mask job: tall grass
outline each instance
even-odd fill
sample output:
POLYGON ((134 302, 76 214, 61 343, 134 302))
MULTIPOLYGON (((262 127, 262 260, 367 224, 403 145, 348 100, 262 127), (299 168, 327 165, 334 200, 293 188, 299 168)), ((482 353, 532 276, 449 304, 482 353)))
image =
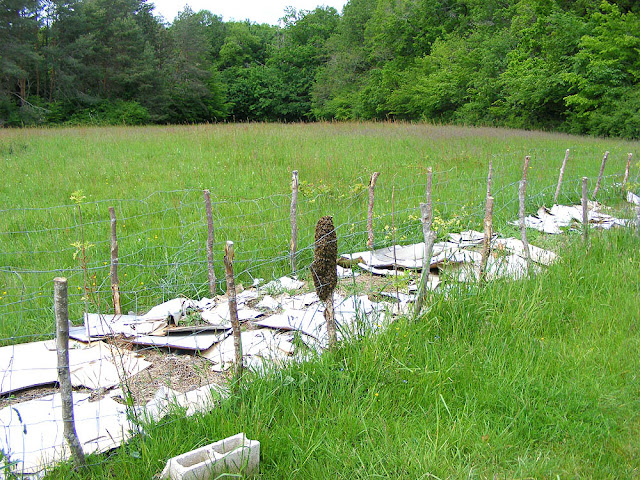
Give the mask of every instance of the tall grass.
POLYGON ((516 282, 494 282, 483 288, 463 288, 430 298, 428 312, 415 323, 402 319, 383 331, 341 346, 337 351, 245 383, 239 391, 208 414, 186 419, 176 415, 109 455, 89 458, 90 470, 76 474, 65 465, 50 478, 151 478, 170 457, 241 431, 261 442, 261 478, 268 479, 295 478, 404 478, 636 478, 640 467, 640 407, 638 305, 640 258, 640 238, 625 230, 593 235, 588 251, 577 236, 561 251, 562 261, 535 277, 516 282))
MULTIPOLYGON (((486 170, 490 158, 494 164, 495 225, 505 233, 516 232, 505 224, 517 213, 516 191, 523 157, 530 153, 528 212, 552 201, 558 169, 566 148, 572 149, 561 202, 576 202, 579 197, 578 176, 596 177, 604 150, 610 150, 607 179, 601 198, 608 202, 619 194, 611 185, 622 176, 627 152, 637 150, 637 142, 500 129, 447 127, 396 123, 247 124, 182 127, 126 127, 6 130, 0 131, 0 159, 5 175, 0 188, 0 343, 13 343, 48 336, 54 331, 51 303, 52 278, 61 275, 69 278, 71 320, 80 323, 84 306, 82 275, 71 244, 80 240, 80 222, 77 208, 68 197, 80 188, 88 198, 81 204, 86 241, 95 245, 88 250, 89 286, 93 310, 110 311, 108 206, 115 205, 119 223, 121 293, 124 311, 140 312, 175 295, 198 297, 208 294, 205 244, 206 226, 202 188, 212 190, 218 279, 223 278, 221 262, 225 240, 236 242, 238 280, 250 284, 255 277, 270 279, 288 273, 290 171, 300 170, 299 238, 301 275, 306 276, 312 253, 313 226, 319 217, 331 213, 337 226, 341 253, 365 249, 366 187, 371 172, 380 171, 375 212, 376 247, 391 244, 391 192, 395 187, 396 237, 399 244, 420 241, 419 203, 423 201, 427 166, 434 166, 434 204, 441 238, 449 231, 481 227, 486 170)), ((637 182, 637 167, 631 178, 637 182)))

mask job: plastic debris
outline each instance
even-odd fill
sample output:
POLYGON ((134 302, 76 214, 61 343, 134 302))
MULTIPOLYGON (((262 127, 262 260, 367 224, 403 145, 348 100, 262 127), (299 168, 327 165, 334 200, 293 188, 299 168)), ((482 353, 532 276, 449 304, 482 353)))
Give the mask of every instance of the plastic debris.
MULTIPOLYGON (((549 234, 559 234, 563 233, 563 228, 566 228, 582 224, 583 214, 581 205, 568 206, 564 205, 554 205, 549 209, 543 206, 538 210, 536 215, 525 217, 525 224, 527 228, 531 228, 549 234)), ((591 228, 610 229, 614 227, 627 225, 628 221, 602 212, 604 208, 600 203, 588 201, 588 220, 591 228)), ((514 221, 510 223, 517 226, 519 221, 514 221)))
MULTIPOLYGON (((126 378, 143 370, 151 364, 135 353, 124 351, 100 341, 87 345, 72 340, 69 344, 69 361, 72 385, 76 387, 82 386, 92 389, 106 389, 119 384, 122 378, 126 378)), ((58 382, 56 341, 41 341, 8 346, 0 348, 0 394, 5 394, 36 386, 51 384, 58 382)))

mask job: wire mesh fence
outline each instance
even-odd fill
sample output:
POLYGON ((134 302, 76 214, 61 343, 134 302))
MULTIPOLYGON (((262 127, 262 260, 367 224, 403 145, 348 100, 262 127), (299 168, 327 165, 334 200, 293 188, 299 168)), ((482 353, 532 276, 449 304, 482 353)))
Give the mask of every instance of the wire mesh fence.
MULTIPOLYGON (((53 294, 53 277, 67 277, 69 287, 69 318, 76 325, 82 324, 84 312, 109 314, 114 312, 111 279, 111 222, 109 207, 114 207, 117 222, 119 287, 123 313, 141 314, 160 303, 176 297, 199 299, 210 296, 207 251, 208 223, 203 190, 188 189, 157 192, 145 198, 72 203, 57 207, 0 210, 0 347, 55 337, 53 294)), ((251 286, 256 279, 272 280, 292 273, 291 252, 291 192, 285 191, 259 198, 236 199, 216 194, 215 186, 210 186, 214 233, 213 252, 217 295, 226 292, 223 259, 226 241, 235 242, 235 282, 251 286)), ((315 226, 320 217, 332 214, 338 240, 338 250, 340 254, 369 250, 367 239, 368 177, 355 178, 347 187, 330 186, 305 178, 301 173, 296 217, 297 223, 296 275, 311 285, 315 226)), ((427 177, 419 175, 413 183, 396 185, 393 178, 380 177, 376 185, 373 224, 374 248, 423 242, 420 205, 425 199, 427 177)), ((485 213, 486 175, 472 175, 455 169, 433 173, 433 227, 439 238, 468 229, 482 230, 485 213)), ((511 222, 518 216, 518 185, 512 173, 499 170, 493 173, 494 230, 505 235, 518 236, 511 222)), ((534 178, 529 180, 526 202, 526 213, 534 213, 540 206, 552 204, 557 185, 534 178)), ((597 201, 607 204, 620 203, 621 174, 603 177, 597 201)), ((564 179, 558 203, 580 204, 581 178, 564 179)), ((126 406, 108 405, 114 409, 88 413, 96 425, 119 421, 126 406)), ((54 397, 43 397, 43 409, 58 408, 54 397)), ((634 189, 638 184, 638 175, 628 180, 634 189)), ((121 425, 123 433, 135 423, 121 425)), ((80 401, 86 401, 91 395, 80 394, 80 401)), ((594 177, 590 182, 590 192, 595 184, 594 177)), ((56 370, 52 364, 41 368, 56 370)))
MULTIPOLYGON (((140 313, 165 300, 179 296, 201 298, 209 294, 206 244, 207 238, 207 219, 202 190, 191 189, 158 192, 143 199, 118 199, 42 208, 0 210, 0 343, 4 345, 52 337, 54 332, 52 294, 53 277, 63 276, 69 279, 69 310, 72 323, 81 323, 84 309, 106 314, 113 311, 110 275, 110 206, 115 207, 119 253, 119 274, 122 311, 140 313)), ((233 201, 215 196, 215 188, 211 188, 214 232, 214 267, 219 295, 225 292, 222 260, 226 240, 233 240, 236 253, 235 270, 238 283, 251 285, 256 278, 271 280, 291 273, 290 250, 291 237, 290 192, 280 192, 267 197, 233 201)), ((368 178, 357 178, 346 188, 336 188, 307 180, 301 175, 297 214, 298 230, 297 275, 310 280, 308 268, 313 258, 315 222, 323 215, 333 215, 341 253, 367 250, 367 232, 368 178)), ((419 204, 425 201, 426 176, 408 185, 393 185, 393 179, 380 178, 376 187, 373 225, 375 247, 422 242, 419 204)), ((454 169, 433 174, 433 228, 441 239, 449 232, 471 229, 482 230, 486 176, 470 176, 454 169)), ((499 171, 494 173, 494 228, 510 231, 508 222, 518 217, 518 182, 503 183, 499 171)), ((526 204, 529 214, 541 206, 551 204, 556 185, 540 183, 534 179, 528 186, 526 204)), ((604 177, 598 200, 606 203, 619 198, 621 174, 604 177)), ((559 203, 580 203, 580 179, 564 179, 559 203)))

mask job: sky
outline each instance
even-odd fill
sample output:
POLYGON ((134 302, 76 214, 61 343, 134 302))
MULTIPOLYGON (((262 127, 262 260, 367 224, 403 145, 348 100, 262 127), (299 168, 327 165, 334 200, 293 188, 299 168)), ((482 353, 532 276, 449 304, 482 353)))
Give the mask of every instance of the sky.
POLYGON ((241 21, 248 19, 256 23, 268 23, 276 26, 283 15, 286 7, 291 6, 298 10, 312 10, 321 5, 334 7, 340 13, 347 0, 150 0, 155 6, 155 13, 162 16, 169 22, 173 21, 178 12, 184 9, 185 4, 189 5, 193 11, 208 10, 214 14, 222 16, 224 21, 236 20, 241 21))

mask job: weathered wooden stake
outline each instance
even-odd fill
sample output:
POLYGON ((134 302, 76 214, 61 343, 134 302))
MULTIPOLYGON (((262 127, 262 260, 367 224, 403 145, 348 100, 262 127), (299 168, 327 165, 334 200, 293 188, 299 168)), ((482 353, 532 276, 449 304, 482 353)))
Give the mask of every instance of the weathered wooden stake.
POLYGON ((489 165, 487 181, 487 191, 486 195, 487 197, 491 196, 492 182, 492 174, 493 172, 492 159, 489 160, 489 165))
POLYGON ((214 230, 210 192, 207 188, 203 192, 205 203, 208 229, 207 244, 207 256, 208 266, 209 288, 210 294, 213 298, 216 293, 216 277, 214 267, 214 256, 213 252, 214 240, 214 230))
POLYGON ((393 246, 394 268, 394 278, 396 290, 396 295, 398 303, 398 307, 400 305, 399 290, 397 279, 398 274, 397 263, 396 247, 395 228, 395 213, 394 209, 395 197, 395 186, 393 186, 392 189, 391 205, 392 227, 392 242, 393 246))
POLYGON ((226 278, 229 309, 234 340, 235 358, 235 363, 234 372, 236 380, 241 378, 243 371, 243 367, 242 350, 240 325, 238 317, 235 283, 233 267, 234 255, 234 245, 232 241, 227 241, 225 248, 224 262, 226 278))
POLYGON ((582 195, 583 227, 583 239, 586 245, 588 241, 589 222, 588 215, 588 177, 582 177, 582 195))
MULTIPOLYGON (((528 241, 527 240, 525 218, 525 201, 526 183, 526 179, 520 180, 519 189, 519 225, 522 243, 526 262, 527 262, 527 274, 531 273, 531 261, 528 241)), ((526 157, 527 159, 530 157, 526 157)))
POLYGON ((295 169, 292 173, 292 193, 290 213, 291 231, 290 258, 292 273, 295 274, 297 270, 296 265, 297 241, 298 226, 297 225, 297 203, 299 186, 298 175, 298 171, 295 169))
POLYGON ((628 158, 624 175, 622 184, 623 194, 629 177, 631 161, 632 159, 632 153, 628 153, 628 158))
POLYGON ((606 151, 603 158, 598 178, 594 191, 593 195, 594 201, 596 197, 600 187, 606 163, 609 153, 610 152, 606 151))
POLYGON ((570 151, 570 149, 566 149, 565 156, 560 170, 557 187, 556 190, 554 197, 554 204, 557 204, 558 198, 561 188, 561 186, 566 166, 569 157, 570 151))
POLYGON ((484 234, 483 245, 481 255, 481 260, 479 268, 478 277, 481 284, 483 284, 486 280, 486 269, 491 248, 491 240, 493 233, 492 215, 493 215, 494 198, 491 196, 487 196, 486 201, 484 224, 484 234))
POLYGON ((374 244, 373 219, 373 213, 375 193, 375 186, 377 179, 379 175, 379 172, 374 172, 371 177, 369 185, 369 200, 368 204, 367 225, 368 238, 367 241, 367 247, 372 251, 374 244))
POLYGON ((432 167, 428 167, 427 172, 426 203, 420 204, 424 243, 423 258, 423 264, 420 281, 418 295, 416 302, 414 313, 414 321, 420 315, 423 305, 426 292, 430 269, 430 262, 436 237, 436 233, 431 231, 432 221, 432 167))
POLYGON ((526 155, 528 156, 525 156, 523 170, 523 175, 522 180, 527 181, 527 175, 529 167, 530 160, 530 156, 526 155))
POLYGON ((119 261, 118 254, 117 227, 117 221, 115 211, 115 209, 112 205, 109 209, 111 233, 111 253, 110 274, 112 294, 112 298, 114 307, 114 311, 116 315, 121 315, 121 305, 118 274, 117 270, 119 261))
POLYGON ((68 283, 66 278, 56 277, 54 281, 54 305, 56 324, 56 341, 58 372, 62 406, 63 434, 69 446, 75 463, 79 466, 85 466, 84 453, 76 432, 74 420, 73 402, 71 376, 69 366, 69 331, 68 308, 68 283))
POLYGON ((423 260, 423 264, 418 294, 416 301, 414 313, 414 321, 420 314, 424 303, 424 299, 426 295, 427 287, 430 271, 430 262, 436 237, 436 233, 430 230, 431 220, 431 209, 430 205, 423 203, 420 204, 421 212, 421 218, 423 226, 424 247, 423 260))

